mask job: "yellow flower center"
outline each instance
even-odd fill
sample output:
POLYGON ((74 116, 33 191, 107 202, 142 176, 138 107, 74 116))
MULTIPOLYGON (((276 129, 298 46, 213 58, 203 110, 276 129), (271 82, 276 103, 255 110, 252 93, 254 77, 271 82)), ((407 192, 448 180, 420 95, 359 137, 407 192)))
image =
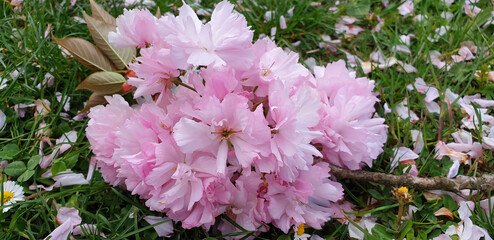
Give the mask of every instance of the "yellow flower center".
POLYGON ((297 235, 299 235, 299 236, 303 234, 304 234, 305 229, 304 228, 304 223, 302 223, 298 226, 297 231, 297 235))
MULTIPOLYGON (((3 194, 3 203, 5 203, 11 200, 14 196, 12 192, 8 191, 4 191, 3 194)), ((0 195, 1 197, 1 193, 0 195)))
POLYGON ((398 189, 398 193, 405 198, 409 198, 408 188, 406 187, 401 187, 398 189))

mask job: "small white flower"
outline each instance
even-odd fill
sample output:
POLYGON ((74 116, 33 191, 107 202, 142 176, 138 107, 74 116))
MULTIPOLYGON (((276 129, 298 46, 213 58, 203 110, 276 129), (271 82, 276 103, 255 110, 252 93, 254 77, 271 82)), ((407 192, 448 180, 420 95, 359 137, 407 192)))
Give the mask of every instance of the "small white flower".
POLYGON ((10 206, 19 201, 24 201, 24 193, 23 188, 12 181, 7 181, 3 183, 3 192, 0 192, 1 199, 2 197, 3 199, 3 204, 2 202, 3 207, 3 211, 4 213, 8 211, 12 206, 10 206))

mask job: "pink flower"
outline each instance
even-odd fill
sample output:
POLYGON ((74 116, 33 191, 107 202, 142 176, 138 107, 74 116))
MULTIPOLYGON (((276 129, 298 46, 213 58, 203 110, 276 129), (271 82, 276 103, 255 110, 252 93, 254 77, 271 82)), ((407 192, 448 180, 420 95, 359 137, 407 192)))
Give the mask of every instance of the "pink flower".
POLYGON ((117 18, 117 27, 116 32, 110 32, 108 36, 109 43, 118 48, 136 47, 140 48, 160 43, 160 38, 157 29, 157 19, 146 9, 136 9, 130 10, 124 9, 124 13, 117 18))
POLYGON ((247 78, 252 76, 255 79, 248 79, 246 83, 243 84, 256 87, 256 96, 263 97, 267 96, 269 92, 269 83, 275 81, 281 81, 285 86, 291 90, 301 85, 306 82, 311 81, 310 71, 298 62, 299 58, 297 53, 291 51, 287 53, 280 48, 279 47, 271 48, 272 43, 267 40, 257 42, 258 47, 265 47, 265 52, 260 56, 259 61, 254 63, 254 68, 252 73, 245 74, 247 78))
POLYGON ((307 171, 302 171, 300 176, 294 182, 289 183, 275 179, 273 175, 267 176, 268 190, 265 196, 268 203, 267 209, 273 221, 274 225, 286 233, 290 229, 292 225, 298 226, 302 223, 306 223, 311 227, 318 229, 330 218, 334 211, 331 207, 332 204, 340 199, 343 195, 341 185, 327 179, 329 170, 327 163, 321 163, 310 167, 307 171))
MULTIPOLYGON (((235 182, 236 191, 234 191, 231 204, 232 206, 231 214, 235 215, 236 222, 247 230, 253 231, 262 225, 263 222, 271 222, 263 206, 265 205, 265 199, 262 198, 262 193, 257 192, 262 190, 260 189, 265 189, 265 185, 261 179, 261 174, 257 172, 252 172, 251 174, 240 176, 235 182)), ((225 227, 223 231, 229 231, 225 227)))
POLYGON ((240 82, 235 75, 235 70, 230 67, 222 67, 216 68, 213 67, 209 68, 202 68, 200 74, 192 73, 189 77, 190 82, 196 91, 202 96, 213 96, 219 99, 219 100, 223 100, 226 95, 230 93, 237 92, 243 92, 240 82))
POLYGON ((273 136, 271 140, 271 150, 278 160, 278 164, 280 175, 284 180, 293 181, 297 173, 297 169, 306 170, 308 165, 312 165, 313 156, 322 157, 321 153, 309 142, 322 135, 320 132, 309 129, 317 125, 320 119, 318 111, 322 106, 318 94, 316 90, 305 85, 300 88, 293 96, 289 97, 289 89, 285 87, 279 82, 275 82, 271 85, 269 97, 269 113, 268 117, 272 120, 273 131, 273 136))
POLYGON ((115 95, 112 97, 105 97, 109 104, 105 106, 97 106, 91 109, 89 116, 91 118, 86 129, 86 135, 91 145, 91 148, 97 160, 98 167, 104 178, 108 182, 113 185, 119 185, 123 179, 118 177, 117 176, 117 170, 120 166, 120 164, 112 159, 115 149, 118 147, 115 142, 117 132, 122 125, 129 119, 133 117, 134 111, 120 95, 115 95))
POLYGON ((221 103, 216 97, 210 97, 199 100, 195 105, 191 111, 187 113, 191 118, 182 118, 173 128, 174 138, 178 145, 184 153, 191 153, 197 151, 209 152, 216 155, 217 159, 217 173, 223 176, 226 172, 225 168, 229 152, 233 150, 235 156, 243 168, 249 168, 253 160, 267 154, 266 147, 270 137, 270 130, 264 117, 262 111, 262 107, 258 107, 254 112, 250 110, 248 104, 248 99, 240 95, 234 94, 228 94, 221 103), (199 119, 199 121, 193 120, 192 118, 199 119))
POLYGON ((177 68, 172 62, 169 49, 154 47, 149 48, 141 49, 140 54, 142 55, 136 59, 140 62, 138 63, 130 63, 129 66, 136 74, 138 78, 129 78, 128 83, 137 88, 134 94, 135 98, 142 96, 155 94, 156 93, 169 94, 173 86, 173 78, 179 76, 180 73, 177 68))
POLYGON ((322 96, 323 106, 322 111, 320 111, 321 121, 317 127, 324 135, 314 141, 323 145, 322 152, 325 158, 333 164, 346 167, 353 170, 361 168, 364 163, 371 166, 373 161, 381 152, 387 137, 386 131, 387 127, 384 123, 384 119, 380 118, 372 118, 374 111, 374 105, 378 101, 372 92, 375 83, 365 78, 352 78, 345 66, 344 61, 340 61, 327 65, 326 69, 319 67, 315 68, 316 79, 318 87, 322 96))
POLYGON ((168 16, 159 20, 161 36, 171 47, 171 55, 177 66, 183 69, 187 69, 189 65, 198 66, 202 65, 205 66, 212 65, 216 67, 229 65, 236 69, 246 69, 252 64, 250 50, 252 43, 253 33, 247 25, 245 18, 241 15, 233 12, 234 6, 227 1, 222 1, 216 7, 211 16, 211 21, 205 24, 201 22, 191 8, 185 3, 180 9, 180 13, 178 17, 168 16))

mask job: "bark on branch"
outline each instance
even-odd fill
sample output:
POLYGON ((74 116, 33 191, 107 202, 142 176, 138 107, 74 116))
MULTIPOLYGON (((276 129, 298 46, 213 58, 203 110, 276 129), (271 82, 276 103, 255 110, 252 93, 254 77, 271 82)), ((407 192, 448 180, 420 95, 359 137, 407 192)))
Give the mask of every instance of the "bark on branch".
POLYGON ((330 164, 331 170, 331 174, 338 179, 351 179, 359 181, 369 181, 389 186, 397 186, 395 187, 403 186, 420 190, 444 190, 454 192, 458 192, 464 189, 470 189, 482 191, 486 193, 494 190, 494 175, 483 175, 480 177, 476 177, 458 176, 454 179, 450 179, 445 177, 436 177, 428 178, 416 177, 406 174, 398 176, 389 174, 375 172, 361 171, 355 171, 344 169, 330 164))

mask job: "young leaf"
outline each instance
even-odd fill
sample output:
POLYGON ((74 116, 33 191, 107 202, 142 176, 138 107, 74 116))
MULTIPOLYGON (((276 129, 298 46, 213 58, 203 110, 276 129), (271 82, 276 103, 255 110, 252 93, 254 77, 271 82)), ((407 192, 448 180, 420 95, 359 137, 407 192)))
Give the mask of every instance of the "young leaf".
POLYGON ((4 146, 0 152, 0 159, 5 159, 9 160, 14 158, 14 156, 18 154, 20 151, 20 150, 16 144, 8 144, 4 146))
POLYGON ((105 98, 103 97, 106 96, 98 93, 93 93, 89 98, 86 105, 84 109, 81 110, 78 114, 84 113, 89 111, 92 107, 99 105, 106 104, 107 102, 105 98))
POLYGON ((92 14, 93 17, 104 22, 113 26, 116 26, 116 19, 111 15, 107 12, 99 5, 93 0, 90 0, 90 3, 92 14))
POLYGON ((135 49, 131 48, 115 48, 109 43, 108 38, 108 33, 116 30, 116 27, 94 18, 88 15, 84 11, 84 18, 87 24, 89 30, 97 47, 101 49, 103 53, 107 55, 108 57, 116 67, 118 69, 122 69, 127 68, 127 64, 134 58, 135 54, 135 49))
POLYGON ((115 72, 96 72, 87 77, 76 89, 77 90, 82 89, 86 89, 102 95, 108 94, 112 94, 118 92, 122 90, 122 85, 125 81, 125 78, 121 75, 115 72))
POLYGON ((34 175, 35 171, 36 170, 28 170, 30 169, 27 170, 18 177, 20 178, 16 179, 20 182, 24 182, 28 180, 34 175))
POLYGON ((52 174, 55 175, 60 172, 67 170, 65 163, 63 161, 59 161, 61 162, 58 162, 52 165, 51 170, 52 174))
POLYGON ((15 161, 11 163, 10 163, 5 167, 4 171, 7 175, 15 177, 19 176, 27 170, 25 163, 21 161, 15 161))
POLYGON ((70 52, 74 57, 77 60, 82 64, 89 69, 93 71, 115 71, 115 68, 107 57, 103 53, 103 52, 91 43, 83 39, 77 38, 72 38, 60 39, 53 37, 58 44, 70 52))
POLYGON ((41 159, 41 155, 35 155, 31 157, 28 162, 27 167, 30 170, 34 170, 39 163, 41 159))

